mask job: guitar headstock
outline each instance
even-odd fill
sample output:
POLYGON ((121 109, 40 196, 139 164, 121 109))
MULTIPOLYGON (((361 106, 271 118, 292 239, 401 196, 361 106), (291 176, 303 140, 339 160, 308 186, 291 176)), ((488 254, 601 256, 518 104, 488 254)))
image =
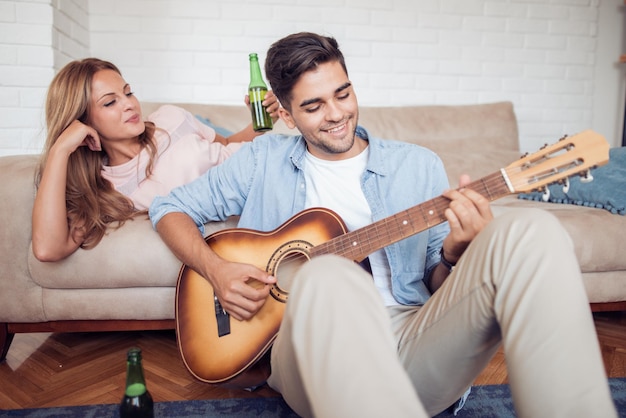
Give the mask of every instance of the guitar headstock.
POLYGON ((606 164, 609 160, 609 145, 604 137, 590 130, 571 136, 566 136, 554 144, 546 146, 534 153, 523 157, 503 169, 511 193, 531 192, 553 183, 563 180, 574 175, 583 175, 592 168, 606 164))

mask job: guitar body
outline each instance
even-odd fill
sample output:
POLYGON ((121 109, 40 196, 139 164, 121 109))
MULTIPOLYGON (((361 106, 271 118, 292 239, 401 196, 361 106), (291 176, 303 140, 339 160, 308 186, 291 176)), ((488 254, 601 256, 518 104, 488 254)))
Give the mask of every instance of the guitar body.
POLYGON ((259 376, 242 375, 254 365, 268 351, 276 336, 282 319, 292 278, 299 266, 310 258, 308 250, 348 231, 340 217, 330 210, 316 208, 301 212, 272 232, 262 232, 246 229, 229 229, 217 232, 207 237, 205 242, 221 257, 230 261, 251 264, 272 274, 277 278, 277 282, 260 311, 249 320, 241 321, 229 317, 230 333, 219 337, 213 289, 209 282, 191 268, 183 266, 179 275, 176 294, 176 325, 179 349, 186 367, 197 379, 210 383, 234 382, 234 386, 241 387, 262 383, 266 377, 267 370, 259 376))

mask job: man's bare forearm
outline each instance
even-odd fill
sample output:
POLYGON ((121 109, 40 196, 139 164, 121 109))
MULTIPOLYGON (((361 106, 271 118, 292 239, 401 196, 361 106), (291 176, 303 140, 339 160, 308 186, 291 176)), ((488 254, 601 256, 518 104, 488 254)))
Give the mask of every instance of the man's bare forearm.
POLYGON ((183 263, 207 278, 206 266, 210 265, 219 258, 206 243, 198 228, 190 217, 183 213, 169 213, 162 218, 156 226, 157 231, 165 243, 179 260, 183 263))
POLYGON ((156 227, 157 231, 176 257, 193 270, 209 281, 223 308, 236 319, 241 320, 250 318, 262 307, 268 297, 271 286, 276 283, 276 279, 267 272, 249 264, 230 262, 217 255, 205 241, 192 219, 183 213, 169 213, 161 218, 156 227), (260 282, 265 285, 261 287, 249 285, 251 281, 260 282))

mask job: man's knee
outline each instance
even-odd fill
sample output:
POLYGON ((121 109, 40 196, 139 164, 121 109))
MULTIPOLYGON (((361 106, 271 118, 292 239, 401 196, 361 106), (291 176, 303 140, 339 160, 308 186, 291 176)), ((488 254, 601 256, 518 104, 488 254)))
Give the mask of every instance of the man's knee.
POLYGON ((295 277, 296 281, 313 279, 318 282, 323 283, 334 283, 341 277, 345 276, 345 272, 359 267, 353 262, 341 256, 331 254, 327 254, 313 258, 307 262, 300 268, 295 277))
POLYGON ((356 263, 343 257, 337 255, 329 254, 316 257, 303 264, 294 277, 293 287, 295 292, 302 290, 306 292, 312 292, 319 291, 329 295, 339 292, 344 292, 343 288, 354 288, 353 281, 372 280, 364 270, 356 263))
POLYGON ((493 221, 491 227, 494 233, 505 233, 510 239, 512 235, 517 236, 521 239, 525 238, 530 238, 537 247, 543 244, 550 245, 556 242, 563 244, 571 245, 571 238, 556 216, 545 210, 530 208, 532 209, 519 209, 508 211, 497 217, 493 221))

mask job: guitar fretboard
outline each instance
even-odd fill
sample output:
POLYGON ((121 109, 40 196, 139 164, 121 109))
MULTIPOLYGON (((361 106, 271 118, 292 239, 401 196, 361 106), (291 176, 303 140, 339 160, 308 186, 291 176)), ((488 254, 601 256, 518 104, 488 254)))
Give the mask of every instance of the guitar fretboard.
MULTIPOLYGON (((310 252, 311 257, 326 254, 336 254, 355 261, 359 262, 370 254, 379 249, 440 224, 446 221, 444 213, 449 203, 449 199, 439 196, 391 216, 354 231, 339 236, 312 248, 310 252)), ((496 172, 471 183, 465 187, 475 191, 492 201, 511 193, 501 172, 496 172)))

